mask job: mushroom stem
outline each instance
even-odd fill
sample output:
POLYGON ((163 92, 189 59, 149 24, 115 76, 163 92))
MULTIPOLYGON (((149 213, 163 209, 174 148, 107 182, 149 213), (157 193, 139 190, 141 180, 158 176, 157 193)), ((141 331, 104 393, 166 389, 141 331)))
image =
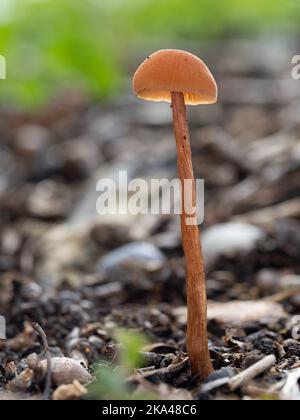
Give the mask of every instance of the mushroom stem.
MULTIPOLYGON (((186 277, 188 317, 187 324, 187 347, 192 373, 198 376, 201 380, 205 380, 213 371, 208 345, 207 328, 207 305, 204 264, 201 246, 199 229, 197 223, 190 224, 191 215, 189 210, 191 204, 196 209, 196 185, 193 170, 191 153, 190 138, 187 119, 185 102, 183 94, 179 92, 171 92, 173 120, 177 149, 178 159, 178 172, 182 187, 182 205, 181 220, 182 240, 186 261, 186 277)), ((197 215, 194 213, 195 221, 197 215)))

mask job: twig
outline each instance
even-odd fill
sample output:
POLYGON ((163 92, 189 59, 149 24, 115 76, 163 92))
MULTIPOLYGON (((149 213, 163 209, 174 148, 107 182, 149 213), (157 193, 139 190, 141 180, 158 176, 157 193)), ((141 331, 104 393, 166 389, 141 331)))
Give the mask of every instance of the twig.
POLYGON ((42 342, 44 353, 46 357, 47 363, 47 368, 45 381, 45 385, 43 395, 43 399, 45 400, 49 400, 50 398, 51 386, 51 355, 48 343, 47 337, 44 331, 41 326, 37 323, 33 323, 33 327, 38 334, 40 335, 42 342))
POLYGON ((154 375, 165 375, 178 372, 186 366, 187 366, 189 360, 187 356, 185 359, 178 363, 169 365, 169 366, 158 369, 154 369, 151 371, 138 372, 128 378, 128 382, 134 381, 138 381, 142 378, 146 378, 150 377, 154 375))
POLYGON ((232 378, 229 383, 229 387, 231 391, 235 391, 238 388, 246 384, 250 381, 258 376, 262 373, 271 368, 276 362, 276 357, 273 355, 269 355, 264 358, 249 368, 237 375, 232 378))
POLYGON ((201 390, 202 393, 210 392, 215 389, 223 386, 228 385, 231 391, 235 391, 238 388, 242 386, 247 385, 249 381, 250 381, 274 365, 276 361, 275 355, 271 355, 266 357, 246 370, 236 375, 232 378, 227 377, 218 379, 215 380, 202 385, 201 390))

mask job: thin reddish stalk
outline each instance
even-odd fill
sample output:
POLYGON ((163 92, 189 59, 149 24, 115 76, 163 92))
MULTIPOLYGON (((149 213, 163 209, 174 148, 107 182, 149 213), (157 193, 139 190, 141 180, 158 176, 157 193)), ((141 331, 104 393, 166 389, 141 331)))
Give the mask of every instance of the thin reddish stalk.
POLYGON ((192 373, 197 375, 204 381, 213 371, 208 347, 207 328, 207 304, 204 267, 199 228, 197 224, 193 225, 186 224, 188 220, 191 216, 186 209, 187 199, 186 194, 192 194, 192 205, 196 208, 196 185, 193 170, 191 154, 190 137, 188 126, 184 97, 182 93, 172 92, 172 99, 173 121, 177 148, 178 160, 178 171, 180 180, 182 184, 182 206, 183 210, 181 216, 182 242, 186 260, 186 276, 188 317, 187 322, 187 347, 192 373), (191 188, 185 188, 185 180, 189 180, 191 188))

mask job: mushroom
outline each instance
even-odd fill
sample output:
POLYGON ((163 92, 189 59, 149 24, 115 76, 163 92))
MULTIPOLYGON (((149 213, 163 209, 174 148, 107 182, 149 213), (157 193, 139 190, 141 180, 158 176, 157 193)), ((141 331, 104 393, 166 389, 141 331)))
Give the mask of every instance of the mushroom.
POLYGON ((182 240, 186 261, 186 276, 188 316, 187 325, 187 349, 192 373, 198 376, 201 380, 205 380, 213 371, 208 345, 207 328, 207 304, 204 266, 199 229, 196 220, 196 212, 191 210, 196 208, 196 186, 192 164, 190 140, 186 111, 186 105, 211 104, 217 102, 217 85, 210 71, 202 60, 190 53, 179 50, 161 50, 154 53, 143 62, 135 73, 133 80, 133 90, 137 97, 145 100, 171 102, 172 106, 174 130, 176 140, 178 159, 178 170, 182 188, 182 201, 181 228, 182 240))

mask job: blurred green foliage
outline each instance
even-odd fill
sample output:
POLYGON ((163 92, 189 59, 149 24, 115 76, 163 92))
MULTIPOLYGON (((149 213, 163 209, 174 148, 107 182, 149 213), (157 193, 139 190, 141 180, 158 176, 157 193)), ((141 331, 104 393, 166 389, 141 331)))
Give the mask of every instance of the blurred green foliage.
POLYGON ((123 73, 122 66, 124 55, 128 48, 132 48, 135 42, 145 37, 168 38, 188 38, 199 39, 224 36, 232 34, 239 36, 255 34, 259 30, 271 29, 279 32, 297 30, 300 14, 300 0, 134 0, 0 0, 0 54, 5 55, 7 62, 7 81, 0 81, 1 93, 0 101, 7 101, 29 107, 41 103, 62 89, 70 87, 80 89, 95 97, 105 97, 117 91, 123 73))
POLYGON ((146 344, 145 338, 141 335, 131 331, 126 331, 121 329, 116 332, 116 338, 117 342, 121 344, 120 363, 120 365, 124 367, 125 371, 132 371, 136 367, 141 366, 143 359, 141 355, 141 350, 146 344))
POLYGON ((143 359, 141 355, 141 349, 145 346, 146 342, 143 336, 132 331, 118 330, 115 335, 116 336, 116 340, 120 345, 120 353, 116 364, 109 364, 104 362, 94 367, 94 380, 87 388, 88 390, 87 399, 100 400, 116 400, 139 399, 149 399, 154 396, 137 393, 133 396, 132 391, 126 381, 127 377, 133 373, 134 369, 142 365, 143 363, 143 359))

